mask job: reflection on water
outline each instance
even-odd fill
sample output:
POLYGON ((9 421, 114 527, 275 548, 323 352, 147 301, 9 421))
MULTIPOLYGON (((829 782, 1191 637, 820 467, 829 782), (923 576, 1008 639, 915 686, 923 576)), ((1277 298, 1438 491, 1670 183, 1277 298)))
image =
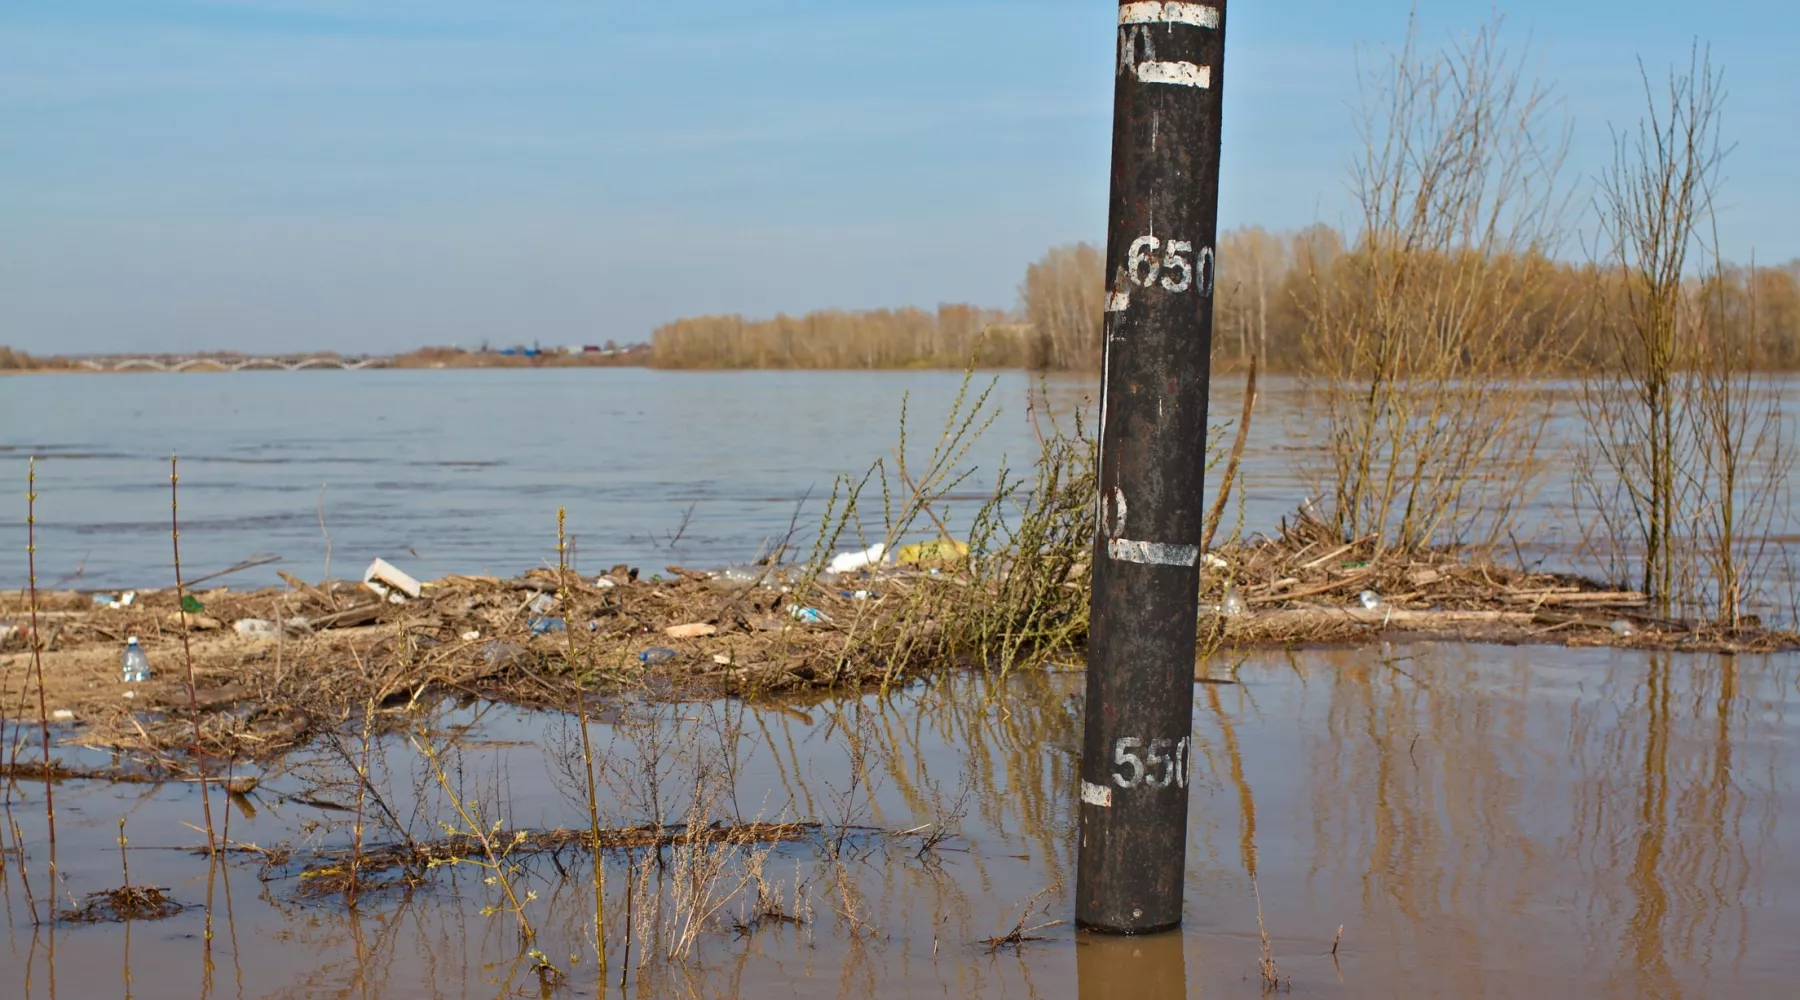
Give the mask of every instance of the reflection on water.
MULTIPOLYGON (((1793 886, 1800 886, 1800 825, 1786 779, 1799 751, 1792 719, 1800 658, 1651 656, 1611 651, 1420 646, 1249 656, 1235 685, 1196 686, 1196 744, 1185 930, 1155 939, 1113 940, 1074 933, 1071 801, 1080 733, 1080 676, 955 677, 894 696, 741 710, 730 705, 626 706, 594 734, 605 763, 602 814, 611 824, 681 823, 702 796, 717 820, 792 818, 823 824, 809 839, 735 854, 727 884, 746 885, 695 924, 681 907, 684 864, 676 850, 615 852, 606 861, 609 974, 602 986, 593 949, 591 869, 575 850, 518 859, 539 950, 566 980, 552 996, 1048 996, 1121 997, 1260 994, 1257 890, 1275 961, 1295 992, 1352 996, 1789 996, 1800 965, 1793 886), (691 954, 668 961, 686 927, 697 927, 691 954)), ((425 886, 369 892, 356 907, 307 893, 298 862, 278 863, 246 848, 213 865, 194 853, 197 790, 75 784, 57 794, 61 900, 118 884, 117 817, 130 818, 132 879, 168 887, 190 910, 168 922, 33 927, 23 875, 41 904, 46 892, 40 788, 11 788, 10 811, 30 848, 28 870, 10 856, 0 889, 8 921, 0 974, 23 997, 454 997, 540 994, 544 983, 505 912, 484 869, 462 864, 434 870, 425 886)), ((585 807, 570 785, 568 721, 475 703, 437 709, 437 733, 461 731, 452 788, 511 827, 586 826, 585 807)), ((327 747, 297 759, 253 793, 254 813, 232 809, 232 841, 329 849, 349 843, 344 761, 327 747)), ((371 751, 373 781, 396 818, 378 838, 433 837, 447 807, 403 739, 371 751)))

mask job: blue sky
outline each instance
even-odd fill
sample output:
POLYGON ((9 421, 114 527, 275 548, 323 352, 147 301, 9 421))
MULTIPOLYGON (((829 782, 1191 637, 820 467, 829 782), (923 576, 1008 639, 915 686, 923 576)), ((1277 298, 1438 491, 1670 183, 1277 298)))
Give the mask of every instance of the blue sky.
MULTIPOLYGON (((0 342, 35 351, 329 348, 381 352, 426 343, 635 341, 669 318, 706 312, 770 313, 963 301, 1010 307, 1025 264, 1051 245, 1104 233, 1114 14, 1110 0, 787 0, 0 0, 0 342)), ((1754 0, 1726 4, 1524 0, 1502 6, 1515 45, 1531 37, 1544 75, 1556 83, 1576 134, 1571 180, 1592 176, 1608 152, 1609 125, 1632 123, 1641 105, 1636 59, 1660 75, 1698 38, 1710 42, 1730 93, 1724 132, 1735 143, 1720 223, 1727 255, 1773 262, 1800 255, 1800 85, 1793 74, 1800 5, 1754 0)), ((1225 225, 1343 223, 1358 63, 1403 40, 1411 0, 1237 2, 1229 11, 1223 216, 1225 225)), ((1434 0, 1420 18, 1429 43, 1478 27, 1495 9, 1487 0, 1434 0)))

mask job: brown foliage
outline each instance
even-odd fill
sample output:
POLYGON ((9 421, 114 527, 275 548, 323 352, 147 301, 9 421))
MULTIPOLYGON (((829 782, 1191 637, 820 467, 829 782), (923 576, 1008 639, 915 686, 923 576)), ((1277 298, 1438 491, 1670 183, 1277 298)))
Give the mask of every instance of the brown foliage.
POLYGON ((747 320, 740 316, 709 316, 679 320, 658 328, 652 335, 652 366, 667 368, 782 368, 827 369, 963 368, 974 358, 981 367, 1022 367, 1030 362, 1029 344, 1004 312, 948 303, 931 312, 914 308, 857 312, 823 311, 796 317, 783 314, 769 320, 747 320))

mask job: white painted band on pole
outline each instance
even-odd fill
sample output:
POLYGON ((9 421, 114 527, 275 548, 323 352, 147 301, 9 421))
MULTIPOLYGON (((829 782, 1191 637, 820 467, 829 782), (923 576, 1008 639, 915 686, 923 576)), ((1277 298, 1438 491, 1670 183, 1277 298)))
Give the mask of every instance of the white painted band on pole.
POLYGON ((1159 565, 1189 567, 1196 565, 1199 555, 1198 545, 1179 545, 1118 539, 1111 539, 1108 544, 1109 554, 1113 560, 1149 565, 1159 565))
POLYGON ((1093 784, 1083 780, 1080 789, 1081 802, 1101 807, 1110 808, 1112 804, 1112 789, 1107 786, 1093 784))
POLYGON ((1113 313, 1124 312, 1128 310, 1130 302, 1130 291, 1117 291, 1108 294, 1106 305, 1106 312, 1113 313))
POLYGON ((1167 84, 1209 89, 1211 80, 1211 67, 1186 62, 1150 61, 1136 64, 1136 74, 1140 82, 1152 84, 1167 84))
POLYGON ((1220 13, 1218 8, 1201 4, 1180 2, 1134 2, 1123 5, 1120 9, 1119 24, 1124 25, 1135 24, 1180 23, 1204 28, 1217 29, 1220 24, 1220 13))

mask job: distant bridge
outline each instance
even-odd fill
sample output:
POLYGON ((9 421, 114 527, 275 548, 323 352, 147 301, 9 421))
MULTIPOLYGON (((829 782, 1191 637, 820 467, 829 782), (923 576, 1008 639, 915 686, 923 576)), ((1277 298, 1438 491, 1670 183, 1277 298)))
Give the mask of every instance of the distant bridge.
POLYGON ((345 358, 333 356, 246 357, 232 356, 160 356, 156 357, 93 357, 77 359, 76 365, 90 370, 108 372, 139 370, 166 372, 199 371, 203 370, 233 372, 256 370, 284 371, 327 370, 357 371, 366 369, 387 367, 392 363, 387 358, 345 358))

